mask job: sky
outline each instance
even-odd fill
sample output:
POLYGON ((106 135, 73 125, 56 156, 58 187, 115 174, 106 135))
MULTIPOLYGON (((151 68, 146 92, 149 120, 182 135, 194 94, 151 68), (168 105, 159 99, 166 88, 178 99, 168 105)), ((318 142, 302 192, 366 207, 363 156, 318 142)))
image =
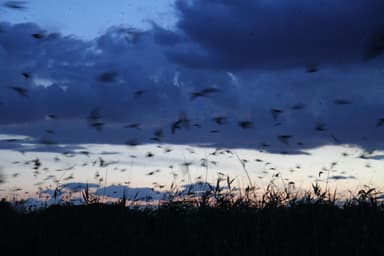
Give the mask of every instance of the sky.
MULTIPOLYGON (((296 162, 304 161, 301 157, 310 155, 315 174, 331 162, 336 150, 339 154, 346 153, 345 169, 356 170, 355 157, 363 163, 359 174, 339 173, 339 180, 369 180, 374 180, 378 186, 384 182, 383 175, 377 170, 376 176, 364 175, 368 165, 381 165, 384 136, 384 53, 384 4, 382 0, 290 1, 245 0, 137 1, 64 1, 48 3, 42 0, 17 3, 26 8, 10 8, 6 1, 1 2, 0 14, 0 133, 5 137, 0 144, 4 172, 11 169, 7 154, 13 153, 50 154, 63 150, 76 151, 91 145, 131 148, 135 145, 152 145, 152 150, 145 148, 143 152, 154 151, 157 143, 184 147, 191 146, 211 152, 220 147, 264 153, 276 157, 276 165, 285 163, 284 157, 290 157, 296 162), (22 136, 20 140, 10 140, 16 136, 22 136), (367 158, 375 162, 367 164, 367 158)), ((137 185, 149 185, 147 181, 141 180, 137 185)), ((281 169, 290 169, 289 164, 281 169)))

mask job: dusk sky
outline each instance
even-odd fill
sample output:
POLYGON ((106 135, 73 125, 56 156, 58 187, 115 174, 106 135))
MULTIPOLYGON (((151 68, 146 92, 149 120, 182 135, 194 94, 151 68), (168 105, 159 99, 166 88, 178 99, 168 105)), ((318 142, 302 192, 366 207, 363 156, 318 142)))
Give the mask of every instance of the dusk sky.
MULTIPOLYGON (((384 14, 384 1, 380 0, 210 0, 112 1, 36 1, 1 1, 0 13, 0 164, 4 178, 4 193, 18 183, 25 187, 38 181, 32 174, 31 166, 22 162, 38 158, 47 160, 43 164, 48 172, 60 167, 51 159, 63 152, 91 151, 91 157, 85 160, 84 155, 76 156, 64 166, 74 166, 73 172, 84 183, 94 174, 80 175, 82 161, 92 161, 107 152, 103 157, 118 161, 115 169, 133 168, 128 156, 137 155, 136 172, 128 174, 130 182, 136 180, 136 187, 149 187, 155 179, 148 180, 148 172, 174 164, 183 175, 182 163, 191 160, 196 172, 189 182, 206 173, 199 166, 201 160, 219 147, 234 150, 249 161, 249 169, 254 170, 252 179, 270 179, 280 171, 287 180, 323 179, 319 173, 335 162, 340 166, 329 176, 342 183, 338 187, 354 189, 367 183, 380 187, 384 182, 384 14), (163 152, 168 146, 179 153, 166 157, 163 152), (271 161, 272 170, 254 161, 261 156, 263 163, 271 161), (150 163, 147 152, 157 152, 150 163), (297 175, 291 170, 297 168, 303 173, 297 175), (196 156, 187 153, 196 149, 196 156), (11 165, 20 160, 21 165, 11 165)), ((220 164, 212 167, 211 180, 221 170, 240 179, 239 186, 247 182, 241 166, 232 154, 232 160, 216 159, 220 164)), ((172 182, 168 169, 155 176, 164 184, 172 182)), ((114 181, 122 180, 120 173, 114 181)), ((49 174, 42 173, 41 180, 49 174)))

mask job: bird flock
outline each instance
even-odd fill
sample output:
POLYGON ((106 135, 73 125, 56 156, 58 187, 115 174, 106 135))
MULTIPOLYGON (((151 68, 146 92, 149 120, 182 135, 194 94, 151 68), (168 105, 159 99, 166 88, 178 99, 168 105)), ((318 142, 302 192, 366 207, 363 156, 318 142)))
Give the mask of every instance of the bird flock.
MULTIPOLYGON (((54 161, 61 162, 61 157, 70 158, 80 154, 90 159, 78 165, 74 164, 65 168, 53 170, 59 174, 51 174, 50 166, 45 166, 39 158, 13 162, 14 165, 28 166, 33 172, 35 178, 42 176, 42 181, 34 183, 41 191, 45 189, 41 186, 49 181, 57 185, 65 181, 70 181, 76 177, 72 171, 76 168, 88 166, 103 168, 113 168, 122 172, 127 172, 127 167, 119 167, 119 161, 107 161, 100 156, 95 159, 91 160, 92 152, 83 150, 79 151, 61 152, 61 156, 55 156, 54 161)), ((161 144, 167 141, 167 136, 173 136, 182 130, 189 130, 190 128, 203 129, 204 124, 190 118, 187 113, 182 112, 170 123, 168 128, 162 127, 155 128, 148 140, 158 144, 157 148, 162 148, 165 155, 173 151, 172 147, 161 144)), ((103 115, 103 110, 96 105, 85 118, 89 127, 101 133, 105 130, 107 116, 103 115)), ((296 102, 286 109, 274 107, 270 108, 269 113, 276 127, 283 125, 281 118, 287 111, 301 111, 307 109, 307 104, 303 102, 296 102)), ((219 97, 225 90, 218 87, 208 87, 190 92, 190 101, 194 102, 208 100, 212 97, 219 97)), ((373 59, 384 52, 384 35, 375 35, 372 42, 366 50, 367 59, 373 59)), ((251 159, 239 159, 244 171, 250 162, 263 163, 265 167, 264 174, 273 172, 272 177, 278 178, 281 173, 271 163, 261 158, 251 159)), ((220 133, 222 127, 233 122, 227 115, 214 115, 209 118, 216 128, 207 130, 207 133, 213 134, 220 133)), ((111 71, 105 71, 95 76, 95 80, 104 83, 116 83, 119 72, 111 71)), ((20 84, 7 85, 8 89, 23 98, 28 98, 32 97, 27 86, 20 84)), ((27 1, 8 1, 2 4, 4 8, 16 10, 27 10, 27 1)), ((251 129, 256 129, 257 125, 250 119, 240 119, 234 121, 240 130, 238 132, 251 129)), ((38 142, 45 145, 60 145, 49 137, 56 134, 55 129, 45 129, 46 136, 38 142)), ((284 145, 288 146, 292 144, 296 136, 289 134, 276 134, 277 141, 284 145)), ((225 155, 233 158, 236 150, 218 148, 209 154, 209 156, 225 155)), ((139 122, 124 124, 122 128, 134 130, 138 132, 144 129, 145 125, 139 122)), ((54 39, 54 34, 46 34, 39 31, 30 35, 34 40, 54 39)), ((149 91, 143 88, 132 91, 133 100, 140 101, 149 91)), ((351 99, 341 97, 333 99, 333 104, 346 106, 355 104, 351 99)), ((329 130, 327 124, 317 120, 312 129, 317 132, 325 132, 329 130)), ((199 167, 217 166, 217 161, 206 158, 200 158, 199 167)), ((321 71, 319 64, 307 64, 304 72, 311 74, 321 71)), ((130 147, 139 146, 143 138, 126 139, 125 144, 130 147)), ((319 178, 337 166, 338 162, 332 162, 329 167, 323 168, 318 174, 319 178)), ((46 113, 45 120, 60 120, 60 113, 46 113)), ((379 128, 384 128, 384 116, 376 120, 372 120, 372 124, 379 128)), ((26 70, 19 74, 26 81, 33 79, 34 75, 26 70)), ((363 151, 358 157, 365 160, 374 154, 374 151, 363 151)), ((1 143, 23 143, 26 139, 4 139, 1 143)), ((148 162, 155 158, 155 154, 147 151, 144 157, 148 162)), ((100 183, 105 182, 104 177, 97 171, 94 178, 100 183)), ((161 172, 160 168, 146 172, 146 176, 153 176, 161 172)), ((264 150, 274 142, 260 142, 260 148, 264 150)), ((185 160, 181 165, 187 170, 194 164, 185 160)), ((340 139, 330 133, 331 139, 336 143, 340 143, 340 139)), ((295 146, 304 147, 305 143, 301 141, 295 141, 295 146)), ((164 184, 153 183, 159 189, 165 188, 164 184)), ((344 151, 341 157, 355 157, 344 151)), ((302 169, 298 163, 290 172, 302 169)), ((19 178, 20 172, 12 173, 12 178, 19 178)), ((8 103, 5 98, 0 103, 0 108, 8 103)), ((345 177, 340 175, 333 175, 335 180, 345 177)), ((0 183, 5 181, 4 175, 0 175, 0 183)), ((194 149, 188 149, 189 154, 195 154, 194 149)), ((131 155, 131 162, 139 156, 131 155)), ((13 192, 19 192, 22 188, 16 188, 13 192)), ((371 168, 371 164, 367 163, 365 168, 371 168)), ((204 179, 200 175, 197 179, 204 179)), ((174 170, 171 164, 169 169, 174 170)), ((283 150, 281 154, 287 154, 283 150)), ((189 177, 189 182, 193 181, 189 177)), ((178 174, 171 172, 176 176, 178 174)), ((262 178, 266 176, 258 176, 262 178)))

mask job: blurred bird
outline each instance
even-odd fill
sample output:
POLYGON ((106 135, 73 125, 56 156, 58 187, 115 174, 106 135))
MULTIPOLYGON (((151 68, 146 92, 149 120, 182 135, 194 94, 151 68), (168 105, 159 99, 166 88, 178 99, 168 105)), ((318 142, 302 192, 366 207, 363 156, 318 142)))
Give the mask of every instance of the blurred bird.
POLYGON ((39 40, 44 38, 44 34, 40 33, 33 33, 31 36, 35 39, 39 40))
POLYGON ((137 99, 141 97, 145 92, 144 90, 136 90, 133 94, 135 99, 137 99))
POLYGON ((306 106, 306 105, 302 103, 298 103, 291 106, 292 111, 293 110, 301 110, 305 108, 306 106))
POLYGON ((163 133, 162 129, 158 128, 160 129, 157 129, 155 130, 153 135, 155 135, 151 138, 149 139, 151 140, 160 142, 163 137, 163 133))
POLYGON ((318 122, 315 126, 315 130, 318 131, 326 131, 327 130, 325 126, 326 125, 320 122, 318 122))
POLYGON ((8 1, 4 3, 3 2, 3 6, 10 9, 24 10, 28 8, 25 5, 28 3, 25 1, 8 1))
POLYGON ((318 71, 319 70, 318 65, 314 64, 309 64, 307 65, 306 66, 306 72, 309 73, 314 73, 318 71))
POLYGON ((279 141, 281 141, 283 143, 288 145, 289 143, 289 139, 293 137, 290 135, 279 135, 278 137, 279 141))
POLYGON ((57 116, 53 114, 47 114, 46 117, 46 119, 50 120, 53 119, 57 119, 57 116))
POLYGON ((111 83, 116 81, 117 72, 111 71, 109 72, 104 72, 100 74, 97 78, 98 81, 104 82, 111 83))
POLYGON ((136 141, 138 140, 132 139, 130 140, 129 140, 125 143, 129 146, 136 146, 140 144, 136 141))
POLYGON ((377 127, 379 127, 384 126, 384 118, 379 118, 381 119, 378 119, 376 126, 377 127))
POLYGON ((213 93, 217 93, 221 91, 220 89, 213 87, 208 87, 210 88, 206 88, 199 91, 195 92, 192 93, 191 100, 193 100, 199 97, 207 97, 211 94, 213 93))
POLYGON ((253 127, 253 123, 250 121, 239 121, 238 124, 242 129, 248 129, 253 127))
POLYGON ((90 113, 88 117, 88 122, 90 126, 95 128, 98 131, 102 131, 102 129, 104 125, 104 123, 99 120, 103 117, 102 116, 99 108, 94 108, 90 113))
POLYGON ((20 95, 26 97, 28 97, 28 91, 27 89, 23 87, 13 86, 9 86, 7 87, 13 90, 20 95))
POLYGON ((277 119, 279 115, 283 113, 283 110, 279 109, 271 109, 272 116, 275 121, 277 119))
POLYGON ((226 118, 222 116, 216 116, 218 117, 213 117, 212 120, 213 121, 217 124, 220 125, 224 124, 226 122, 226 118))
POLYGON ((22 73, 22 74, 25 79, 29 79, 31 76, 29 73, 26 72, 22 73))
POLYGON ((352 104, 352 101, 351 101, 347 99, 336 99, 335 101, 334 99, 334 104, 343 105, 352 104))
POLYGON ((184 113, 181 113, 179 119, 172 123, 171 127, 171 131, 173 135, 175 133, 177 129, 181 129, 183 127, 187 128, 189 126, 190 120, 186 117, 184 113))
POLYGON ((139 123, 133 123, 129 124, 123 127, 128 128, 132 128, 140 130, 141 128, 141 124, 139 123))
POLYGON ((364 56, 365 60, 370 60, 375 58, 382 54, 384 51, 384 32, 380 32, 382 33, 375 34, 371 36, 370 37, 366 46, 364 56))

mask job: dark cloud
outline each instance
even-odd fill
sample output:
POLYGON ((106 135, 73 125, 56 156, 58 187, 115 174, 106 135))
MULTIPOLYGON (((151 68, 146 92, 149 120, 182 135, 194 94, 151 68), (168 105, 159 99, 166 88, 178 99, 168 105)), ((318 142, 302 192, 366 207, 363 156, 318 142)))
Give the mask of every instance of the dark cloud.
MULTIPOLYGON (((299 0, 290 1, 280 0, 275 1, 253 0, 236 1, 232 0, 194 0, 190 1, 176 0, 176 8, 178 12, 177 32, 172 37, 168 32, 164 32, 162 37, 167 38, 185 37, 191 39, 167 52, 173 61, 192 67, 207 67, 215 69, 261 69, 303 67, 307 65, 332 65, 360 63, 366 55, 373 57, 379 54, 378 45, 383 52, 382 43, 372 42, 378 33, 382 35, 384 31, 384 2, 380 0, 348 0, 326 1, 317 0, 313 1, 299 0)), ((174 45, 175 40, 169 42, 174 45)))
MULTIPOLYGON (((339 1, 326 3, 295 1, 201 1, 176 2, 179 18, 176 31, 167 30, 154 24, 152 30, 142 31, 120 26, 113 27, 93 40, 86 41, 47 31, 33 23, 19 24, 0 23, 0 129, 0 133, 29 135, 35 139, 31 143, 38 145, 48 141, 71 144, 95 142, 121 144, 131 141, 148 144, 158 128, 163 130, 161 141, 171 143, 211 143, 218 146, 257 148, 279 153, 302 154, 302 149, 327 144, 354 144, 369 148, 382 148, 383 130, 377 123, 384 116, 382 64, 380 58, 367 63, 362 62, 366 35, 380 29, 384 22, 378 12, 383 2, 377 1, 339 1), (104 124, 101 130, 89 127, 88 117, 97 108, 100 115, 96 121, 104 124), (172 134, 171 125, 177 121, 182 113, 189 120, 188 125, 183 125, 172 134), (191 100, 192 96, 204 91, 208 87, 218 91, 191 100), (319 71, 312 73, 305 72, 305 64, 319 65, 319 71), (28 93, 24 98, 9 86, 24 87, 28 93), (253 122, 251 129, 240 129, 239 121, 253 122), (219 125, 211 120, 218 116, 226 117, 225 125, 219 125), (290 135, 289 143, 281 143, 280 135, 290 135), (132 123, 140 123, 140 129, 123 128, 132 123), (38 40, 31 35, 35 33, 43 34, 44 38, 38 40), (277 117, 272 114, 272 108, 282 110, 277 117), (351 104, 336 104, 340 99, 351 104), (303 107, 297 109, 291 107, 299 104, 303 107), (323 129, 315 129, 320 122, 323 129), (25 77, 25 71, 31 76, 25 77), (46 117, 56 115, 54 119, 46 117)), ((4 142, 2 146, 22 150, 21 142, 4 142)), ((40 145, 33 149, 53 150, 55 145, 40 145)))

